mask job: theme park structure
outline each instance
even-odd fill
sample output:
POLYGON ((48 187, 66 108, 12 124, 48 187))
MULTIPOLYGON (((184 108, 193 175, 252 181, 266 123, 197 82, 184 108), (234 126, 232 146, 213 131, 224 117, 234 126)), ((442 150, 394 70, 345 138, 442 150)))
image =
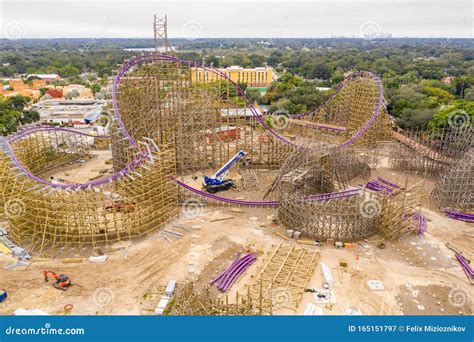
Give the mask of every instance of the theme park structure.
POLYGON ((12 240, 38 254, 52 254, 53 250, 104 245, 157 231, 180 214, 180 202, 191 196, 222 204, 261 207, 275 207, 276 215, 283 226, 300 230, 305 237, 322 240, 333 238, 342 241, 357 241, 377 234, 386 239, 396 239, 413 232, 423 233, 426 225, 421 213, 422 193, 420 184, 400 184, 384 178, 369 181, 371 172, 378 167, 380 144, 389 145, 389 168, 415 171, 438 180, 438 185, 431 198, 453 217, 471 221, 474 204, 473 191, 473 130, 470 124, 429 132, 394 132, 385 107, 381 79, 370 72, 357 72, 350 75, 335 88, 325 103, 315 111, 294 116, 281 115, 263 116, 247 98, 244 91, 219 70, 167 55, 152 54, 140 56, 123 64, 115 77, 112 95, 114 113, 110 118, 109 136, 92 136, 70 129, 35 126, 0 140, 0 203, 12 240), (256 169, 268 170, 275 177, 259 199, 235 199, 227 192, 211 194, 188 180, 197 180, 219 168, 239 151, 246 151, 246 156, 235 168, 243 175, 256 169), (49 181, 44 174, 70 162, 86 158, 97 149, 111 145, 113 172, 101 178, 80 184, 49 181), (196 73, 204 69, 211 78, 197 81, 196 73))

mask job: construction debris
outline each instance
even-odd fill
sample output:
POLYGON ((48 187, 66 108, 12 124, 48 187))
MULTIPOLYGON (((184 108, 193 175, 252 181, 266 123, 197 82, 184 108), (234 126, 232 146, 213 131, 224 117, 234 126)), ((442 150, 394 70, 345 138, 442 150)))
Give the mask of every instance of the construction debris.
POLYGON ((303 315, 308 316, 319 316, 324 315, 324 309, 321 307, 313 303, 307 303, 307 304, 303 313, 303 315))
POLYGON ((99 255, 97 256, 90 256, 89 258, 89 262, 94 263, 101 263, 107 261, 108 258, 107 255, 99 255))
POLYGON ((163 230, 162 232, 173 236, 180 237, 184 236, 184 234, 168 230, 163 230))
POLYGON ((331 289, 312 289, 313 297, 316 303, 319 304, 337 304, 337 300, 334 291, 331 289))
POLYGON ((21 260, 27 260, 31 258, 31 257, 27 251, 23 248, 16 245, 12 242, 10 241, 8 237, 8 233, 5 228, 1 227, 0 226, 1 231, 0 240, 0 252, 4 253, 5 254, 11 254, 15 257, 19 258, 21 260))
POLYGON ((171 279, 168 283, 164 294, 160 300, 154 311, 155 315, 163 315, 167 308, 174 294, 174 293, 176 286, 176 281, 171 279))
POLYGON ((291 239, 289 237, 282 234, 278 232, 275 232, 274 234, 288 241, 291 239))
POLYGON ((357 316, 363 315, 361 309, 356 307, 348 307, 347 309, 346 307, 346 311, 345 309, 347 315, 359 315, 357 316))
POLYGON ((66 258, 68 259, 63 259, 61 260, 62 262, 67 264, 68 263, 82 263, 83 259, 81 258, 66 258))
POLYGON ((324 263, 321 263, 321 268, 323 275, 325 279, 325 282, 329 284, 332 284, 334 281, 331 271, 328 265, 324 263))
POLYGON ((384 286, 382 282, 378 280, 367 280, 368 288, 369 286, 370 290, 376 291, 380 291, 384 290, 384 286))
POLYGON ((50 314, 40 309, 34 308, 36 309, 29 309, 19 308, 14 311, 14 315, 17 316, 43 316, 50 315, 50 314))
POLYGON ((212 281, 211 281, 210 285, 216 284, 217 288, 222 292, 227 292, 230 288, 245 271, 253 264, 257 257, 254 253, 250 253, 240 258, 240 252, 238 252, 229 266, 223 271, 212 281))
POLYGON ((210 222, 214 222, 226 220, 233 219, 235 218, 232 216, 226 216, 228 217, 224 217, 212 219, 211 218, 210 222))

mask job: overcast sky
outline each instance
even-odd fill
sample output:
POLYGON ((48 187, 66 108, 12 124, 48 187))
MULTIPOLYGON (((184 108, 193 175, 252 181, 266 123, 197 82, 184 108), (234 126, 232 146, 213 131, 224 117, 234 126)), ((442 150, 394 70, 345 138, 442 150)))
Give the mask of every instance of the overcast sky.
POLYGON ((68 0, 43 1, 39 0, 0 0, 1 37, 13 39, 18 38, 63 38, 142 37, 151 38, 153 34, 152 28, 153 14, 168 15, 168 27, 169 37, 199 38, 212 37, 325 37, 337 36, 358 37, 365 35, 385 36, 390 34, 394 37, 453 37, 472 38, 474 13, 472 0, 371 0, 367 1, 347 0, 324 1, 314 0, 286 2, 280 1, 243 0, 237 2, 225 0, 215 1, 182 1, 68 0))

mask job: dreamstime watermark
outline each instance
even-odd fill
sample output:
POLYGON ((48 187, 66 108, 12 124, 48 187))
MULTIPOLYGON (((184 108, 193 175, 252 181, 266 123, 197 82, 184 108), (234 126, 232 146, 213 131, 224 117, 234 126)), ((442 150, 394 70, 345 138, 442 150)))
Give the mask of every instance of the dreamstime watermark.
POLYGON ((461 288, 457 287, 455 287, 449 292, 448 297, 448 301, 452 306, 457 307, 463 307, 469 303, 470 301, 470 297, 467 291, 461 288))
POLYGON ((445 38, 447 39, 443 39, 442 43, 439 45, 443 48, 447 48, 449 46, 450 42, 450 38, 445 38))
POLYGON ((359 205, 359 210, 361 215, 366 218, 370 219, 375 217, 379 215, 380 214, 382 209, 382 205, 380 203, 376 198, 368 196, 365 196, 362 200, 359 205))
POLYGON ((3 33, 5 38, 12 41, 24 38, 26 34, 26 28, 24 24, 20 21, 8 21, 4 27, 4 29, 3 33))
POLYGON ((194 21, 190 21, 184 24, 182 32, 185 39, 190 41, 195 40, 201 37, 203 33, 203 29, 202 25, 198 22, 194 21))
POLYGON ((285 288, 278 287, 271 290, 271 294, 272 304, 273 306, 278 308, 280 307, 289 306, 292 301, 292 296, 291 291, 285 288))
POLYGON ((470 114, 463 110, 456 110, 448 114, 448 126, 452 128, 466 128, 470 126, 471 124, 471 119, 470 114))
POLYGON ((5 202, 4 207, 4 211, 7 217, 13 219, 19 218, 23 216, 26 210, 26 206, 24 202, 21 200, 16 198, 12 198, 5 202))
POLYGON ((376 22, 372 21, 367 21, 360 26, 360 32, 363 39, 367 40, 371 40, 379 38, 381 38, 382 33, 381 28, 376 22))
POLYGON ((363 39, 366 40, 370 41, 375 39, 386 38, 391 38, 393 34, 381 32, 383 31, 382 30, 380 26, 377 22, 373 21, 368 21, 363 23, 360 27, 360 34, 363 39))
POLYGON ((281 131, 289 127, 291 123, 291 122, 288 111, 284 109, 280 109, 271 114, 268 118, 268 123, 271 128, 274 129, 281 131))
POLYGON ((8 335, 85 335, 85 328, 53 328, 50 323, 45 323, 43 327, 35 328, 17 328, 10 326, 5 329, 5 334, 8 335))
POLYGON ((3 123, 2 133, 3 133, 6 135, 16 130, 17 126, 21 123, 20 119, 17 117, 13 117, 6 120, 9 120, 3 123))
POLYGON ((204 210, 204 205, 201 200, 200 200, 196 198, 189 198, 191 199, 186 199, 182 204, 182 213, 185 218, 188 219, 200 216, 203 214, 204 210))
POLYGON ((102 308, 106 307, 110 305, 114 302, 115 296, 114 292, 111 289, 107 288, 98 288, 100 289, 96 289, 92 295, 92 299, 94 304, 98 307, 102 308))

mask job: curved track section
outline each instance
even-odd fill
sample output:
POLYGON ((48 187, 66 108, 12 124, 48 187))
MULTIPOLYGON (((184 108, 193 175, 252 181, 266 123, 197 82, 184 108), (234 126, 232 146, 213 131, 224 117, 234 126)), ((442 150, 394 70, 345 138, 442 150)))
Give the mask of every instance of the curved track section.
POLYGON ((69 190, 83 189, 100 186, 116 180, 123 177, 137 168, 149 159, 151 150, 142 150, 137 153, 134 160, 128 165, 121 170, 109 176, 96 181, 74 184, 55 184, 35 175, 26 167, 23 164, 16 155, 14 145, 23 139, 27 139, 29 137, 34 137, 36 133, 49 132, 57 132, 66 133, 73 136, 81 136, 91 138, 110 138, 107 136, 91 136, 88 134, 70 129, 51 127, 35 127, 30 129, 22 131, 20 133, 10 136, 5 142, 8 149, 7 153, 18 168, 24 175, 41 184, 52 188, 71 189, 69 190))
MULTIPOLYGON (((233 205, 249 206, 262 207, 275 207, 279 205, 279 201, 253 201, 232 199, 226 198, 219 196, 194 188, 179 180, 174 180, 179 186, 204 199, 216 201, 233 205)), ((305 196, 302 200, 309 201, 321 201, 344 198, 351 197, 359 194, 362 188, 356 188, 358 189, 345 190, 337 192, 328 193, 305 196)))

